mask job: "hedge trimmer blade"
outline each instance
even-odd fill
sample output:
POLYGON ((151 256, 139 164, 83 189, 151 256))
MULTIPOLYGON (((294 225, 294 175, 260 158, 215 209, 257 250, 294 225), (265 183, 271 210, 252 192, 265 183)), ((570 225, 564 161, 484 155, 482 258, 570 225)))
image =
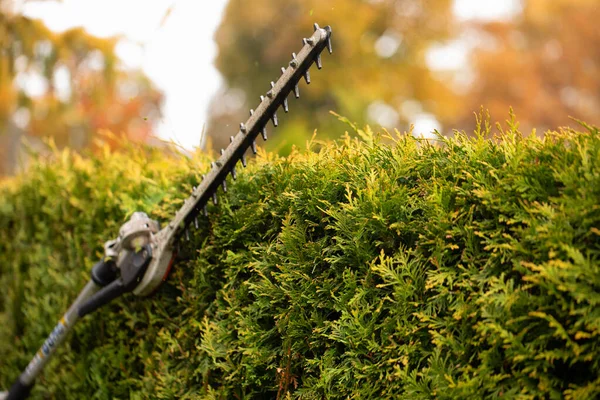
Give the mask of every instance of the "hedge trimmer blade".
POLYGON ((267 126, 271 120, 274 127, 278 126, 277 111, 281 108, 288 113, 288 97, 292 92, 297 99, 300 95, 298 87, 300 80, 304 78, 306 82, 310 83, 309 69, 314 62, 318 69, 322 69, 321 52, 326 48, 332 53, 331 38, 331 28, 327 26, 323 28, 314 23, 314 32, 311 37, 303 39, 304 45, 298 54, 292 52, 292 58, 288 66, 281 68, 281 74, 277 81, 270 83, 270 88, 264 96, 260 96, 260 102, 256 109, 251 109, 249 119, 240 125, 238 133, 230 137, 231 143, 226 149, 222 149, 220 158, 211 164, 212 168, 204 177, 199 186, 195 187, 191 195, 184 203, 170 223, 156 235, 154 252, 155 256, 141 282, 133 291, 137 295, 147 295, 153 292, 168 275, 172 262, 174 243, 183 236, 189 237, 187 230, 191 225, 198 226, 197 219, 200 214, 206 214, 206 206, 209 201, 217 202, 217 193, 219 186, 226 192, 228 175, 236 179, 236 166, 239 161, 246 167, 245 153, 249 147, 256 153, 256 138, 260 134, 265 141, 267 137, 267 126))

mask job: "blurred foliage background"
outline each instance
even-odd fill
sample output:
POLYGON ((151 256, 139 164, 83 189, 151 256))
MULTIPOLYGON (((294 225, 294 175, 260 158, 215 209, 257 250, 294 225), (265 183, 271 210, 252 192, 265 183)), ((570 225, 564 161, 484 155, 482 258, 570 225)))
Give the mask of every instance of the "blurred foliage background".
MULTIPOLYGON (((225 147, 229 138, 279 74, 280 67, 288 63, 292 52, 301 49, 301 38, 309 35, 313 21, 333 28, 334 55, 323 57, 324 69, 312 71, 314 83, 308 87, 301 85, 301 100, 290 100, 290 114, 278 116, 283 121, 266 145, 269 150, 287 154, 294 145, 303 145, 315 128, 322 139, 334 134, 338 120, 329 115, 330 109, 360 124, 369 123, 403 131, 417 121, 426 121, 426 126, 448 134, 454 129, 472 131, 475 121, 473 113, 483 107, 489 109, 493 120, 504 119, 512 106, 524 130, 535 128, 540 131, 573 124, 569 116, 599 124, 600 88, 600 4, 595 0, 515 0, 516 12, 509 18, 464 21, 455 14, 455 0, 256 0, 251 3, 229 0, 214 39, 219 47, 215 63, 225 82, 209 106, 206 130, 210 147, 225 147)), ((3 174, 14 172, 17 161, 16 152, 21 138, 53 137, 58 145, 78 149, 93 145, 93 136, 105 129, 117 134, 111 145, 118 146, 122 137, 140 141, 151 141, 160 117, 161 94, 141 71, 121 68, 113 50, 118 38, 96 39, 79 28, 58 34, 50 31, 42 23, 14 13, 13 0, 0 0, 0 154, 3 174), (43 82, 37 93, 28 89, 35 80, 43 82)), ((181 52, 203 51, 191 48, 182 38, 181 52)))
POLYGON ((40 22, 13 12, 15 3, 11 0, 0 0, 0 161, 0 172, 5 174, 14 172, 19 161, 20 143, 25 136, 29 145, 35 147, 40 143, 39 139, 50 136, 59 147, 69 146, 74 149, 82 149, 93 145, 93 136, 105 130, 115 133, 106 138, 113 147, 121 147, 121 138, 126 137, 131 140, 146 141, 151 135, 153 123, 160 115, 161 94, 141 71, 118 68, 118 61, 113 51, 118 38, 102 39, 89 35, 82 29, 72 29, 59 34, 51 31, 40 22))
MULTIPOLYGON (((277 138, 287 144, 302 144, 317 126, 325 136, 330 126, 339 122, 327 115, 330 109, 355 121, 375 123, 408 131, 411 123, 418 117, 434 116, 444 134, 456 129, 471 130, 475 124, 473 113, 482 106, 490 110, 492 119, 504 119, 512 105, 524 129, 536 128, 542 131, 571 123, 570 116, 596 123, 600 121, 600 30, 600 3, 596 0, 522 0, 519 13, 507 21, 465 22, 455 18, 452 0, 361 0, 299 1, 256 0, 250 8, 240 0, 230 0, 216 38, 220 52, 216 62, 228 85, 214 100, 209 131, 218 140, 245 118, 245 113, 268 88, 268 83, 290 57, 290 49, 296 49, 312 21, 325 22, 333 27, 334 57, 324 57, 324 70, 315 73, 317 82, 302 101, 292 103, 290 113, 277 138), (456 62, 456 53, 467 51, 464 65, 456 62)), ((287 147, 276 143, 274 149, 287 147)))
POLYGON ((221 145, 228 125, 237 126, 269 86, 269 82, 278 76, 280 67, 289 63, 292 51, 298 51, 302 45, 301 38, 308 36, 313 22, 327 23, 333 30, 334 56, 323 56, 323 70, 312 69, 313 83, 310 88, 300 87, 301 95, 300 101, 290 101, 290 114, 283 117, 272 148, 285 151, 292 144, 304 144, 315 128, 326 135, 330 125, 341 123, 327 113, 333 110, 360 123, 366 122, 370 114, 376 119, 396 124, 401 128, 401 121, 393 116, 405 104, 414 109, 422 107, 448 117, 457 112, 452 91, 429 71, 424 59, 425 51, 431 44, 453 36, 457 29, 452 18, 452 0, 417 1, 413 0, 381 1, 348 0, 310 1, 293 0, 281 3, 271 0, 256 0, 251 7, 245 7, 242 0, 230 0, 216 37, 219 51, 216 63, 228 86, 214 99, 208 131, 215 139, 216 144, 221 145), (244 22, 252 19, 260 22, 250 24, 244 22))

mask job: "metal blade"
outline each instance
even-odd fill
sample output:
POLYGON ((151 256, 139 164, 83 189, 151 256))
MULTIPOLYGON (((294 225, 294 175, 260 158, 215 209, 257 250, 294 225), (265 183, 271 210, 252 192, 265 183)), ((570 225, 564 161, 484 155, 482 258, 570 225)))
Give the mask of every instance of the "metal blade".
POLYGON ((177 213, 171 225, 173 227, 167 236, 167 241, 172 242, 181 226, 187 226, 194 221, 195 217, 211 199, 216 203, 216 193, 219 186, 226 188, 226 178, 230 173, 233 179, 237 178, 235 166, 239 160, 245 167, 247 164, 245 154, 246 149, 254 147, 253 143, 260 133, 265 141, 267 137, 266 124, 270 118, 275 126, 278 126, 277 109, 281 106, 285 112, 289 112, 288 94, 293 91, 296 98, 300 96, 298 82, 304 76, 310 83, 310 76, 307 72, 323 50, 329 46, 331 31, 329 27, 321 28, 315 25, 315 30, 312 36, 303 41, 304 45, 300 51, 292 53, 292 58, 287 68, 280 68, 281 74, 277 82, 271 82, 267 95, 260 96, 260 104, 249 112, 250 116, 247 121, 241 123, 238 134, 230 138, 231 144, 221 152, 220 158, 211 164, 211 169, 198 187, 177 213))

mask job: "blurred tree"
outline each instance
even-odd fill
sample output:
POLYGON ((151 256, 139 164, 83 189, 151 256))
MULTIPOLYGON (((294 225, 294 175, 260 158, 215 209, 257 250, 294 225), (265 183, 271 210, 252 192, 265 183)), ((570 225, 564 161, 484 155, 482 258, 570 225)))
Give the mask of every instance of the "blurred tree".
MULTIPOLYGON (((506 115, 509 106, 513 107, 524 129, 535 127, 541 130, 576 124, 568 118, 570 116, 596 124, 600 123, 600 33, 600 5, 598 0, 527 0, 522 3, 523 10, 520 16, 510 21, 480 24, 476 26, 487 40, 472 53, 472 64, 476 77, 466 96, 465 108, 475 110, 482 105, 489 109, 493 118, 500 119, 506 115)), ((453 124, 467 128, 473 123, 472 115, 461 113, 453 124)))
POLYGON ((119 137, 143 141, 151 134, 153 124, 160 116, 159 106, 162 96, 140 71, 120 69, 114 51, 118 38, 100 39, 89 35, 82 29, 72 29, 59 34, 50 31, 39 21, 30 19, 15 12, 15 2, 8 0, 0 0, 0 159, 5 162, 0 167, 0 173, 11 173, 16 166, 18 151, 22 137, 52 137, 57 145, 81 149, 91 144, 93 136, 100 130, 105 129, 115 133, 111 143, 114 148, 119 146, 119 137))
POLYGON ((323 70, 311 69, 314 83, 308 87, 300 85, 301 98, 296 102, 291 95, 288 115, 280 113, 281 125, 276 130, 276 137, 268 142, 269 147, 284 153, 294 144, 303 146, 312 129, 320 127, 320 137, 339 134, 339 129, 333 130, 332 125, 340 123, 327 112, 334 110, 358 122, 376 122, 391 128, 406 128, 414 113, 422 110, 430 112, 442 119, 453 116, 459 111, 455 93, 429 71, 424 54, 431 43, 451 37, 454 31, 451 0, 291 0, 283 2, 275 0, 255 0, 250 4, 241 0, 230 0, 216 35, 219 53, 215 64, 225 79, 225 86, 212 102, 208 132, 216 147, 225 147, 228 138, 247 117, 248 109, 255 108, 259 101, 259 96, 269 90, 269 82, 278 78, 280 66, 287 66, 292 51, 297 52, 302 46, 301 38, 311 35, 313 22, 332 25, 334 56, 323 55, 323 70))

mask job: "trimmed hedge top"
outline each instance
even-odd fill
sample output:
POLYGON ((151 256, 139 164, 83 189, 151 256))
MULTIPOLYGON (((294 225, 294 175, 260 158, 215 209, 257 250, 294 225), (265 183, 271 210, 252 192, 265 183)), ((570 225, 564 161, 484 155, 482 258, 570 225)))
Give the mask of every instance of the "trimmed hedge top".
MULTIPOLYGON (((418 399, 514 398, 591 399, 600 397, 600 135, 597 128, 522 137, 512 121, 493 138, 486 123, 471 138, 462 134, 429 142, 402 135, 374 135, 369 129, 356 131, 362 139, 345 138, 336 142, 312 142, 308 151, 281 158, 263 153, 241 174, 191 239, 183 244, 171 278, 150 298, 125 297, 82 320, 45 371, 32 393, 38 398, 271 398, 334 399, 395 398, 418 399)), ((142 210, 165 223, 208 167, 208 158, 200 153, 186 159, 163 155, 157 150, 132 148, 126 152, 82 158, 67 151, 56 152, 52 162, 40 160, 24 175, 2 186, 0 202, 0 386, 8 389, 89 277, 90 266, 101 256, 103 242, 116 236, 118 228, 134 210, 142 210)))

